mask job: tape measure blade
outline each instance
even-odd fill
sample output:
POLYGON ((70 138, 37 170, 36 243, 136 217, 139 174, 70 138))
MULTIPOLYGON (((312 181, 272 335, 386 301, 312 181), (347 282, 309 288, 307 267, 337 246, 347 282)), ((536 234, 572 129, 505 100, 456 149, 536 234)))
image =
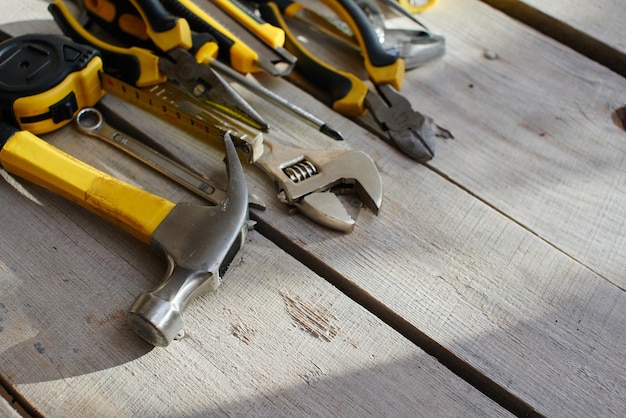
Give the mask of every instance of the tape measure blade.
POLYGON ((179 91, 173 86, 166 83, 149 87, 139 88, 128 84, 105 73, 101 73, 101 83, 105 91, 131 104, 141 108, 185 131, 214 144, 223 145, 223 136, 228 130, 233 138, 238 149, 251 164, 263 154, 263 135, 259 132, 254 132, 241 126, 237 122, 229 120, 227 116, 218 115, 201 104, 193 101, 184 93, 179 91))

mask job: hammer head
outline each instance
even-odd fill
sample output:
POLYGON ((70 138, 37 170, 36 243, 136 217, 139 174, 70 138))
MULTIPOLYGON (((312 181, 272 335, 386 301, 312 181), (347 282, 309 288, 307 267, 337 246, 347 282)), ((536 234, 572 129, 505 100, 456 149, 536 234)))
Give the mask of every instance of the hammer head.
POLYGON ((244 242, 249 227, 248 220, 248 192, 242 167, 229 134, 225 134, 226 157, 229 179, 227 196, 218 206, 200 206, 178 203, 152 234, 151 243, 154 251, 167 261, 168 267, 164 280, 155 289, 142 293, 133 304, 127 314, 127 319, 132 329, 146 341, 156 346, 167 346, 183 327, 183 313, 191 300, 204 292, 217 290, 226 271, 244 242))

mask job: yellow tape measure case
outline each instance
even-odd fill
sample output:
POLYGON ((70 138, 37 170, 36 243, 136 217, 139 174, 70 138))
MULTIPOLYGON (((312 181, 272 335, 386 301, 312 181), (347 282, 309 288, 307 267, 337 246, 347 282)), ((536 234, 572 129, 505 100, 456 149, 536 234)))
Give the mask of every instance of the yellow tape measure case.
POLYGON ((102 62, 98 50, 75 43, 67 38, 56 35, 31 34, 16 37, 0 43, 0 119, 36 134, 50 132, 67 124, 81 108, 95 105, 104 95, 99 78, 99 73, 102 69, 102 62))

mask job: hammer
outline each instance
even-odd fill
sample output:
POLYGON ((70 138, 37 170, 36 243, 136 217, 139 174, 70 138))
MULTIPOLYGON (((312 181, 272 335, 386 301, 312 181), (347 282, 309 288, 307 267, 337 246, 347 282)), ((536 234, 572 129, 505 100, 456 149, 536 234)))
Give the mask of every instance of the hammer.
POLYGON ((167 268, 163 281, 154 289, 141 294, 132 305, 127 314, 128 323, 141 338, 155 346, 167 346, 183 327, 183 313, 192 299, 205 292, 217 289, 230 264, 243 244, 248 230, 248 192, 242 167, 230 135, 225 133, 226 163, 229 180, 226 198, 217 206, 203 206, 181 203, 177 204, 108 175, 68 155, 27 131, 21 131, 4 122, 0 122, 0 164, 6 171, 44 187, 75 202, 120 227, 145 243, 150 244, 155 253, 166 260, 167 268))

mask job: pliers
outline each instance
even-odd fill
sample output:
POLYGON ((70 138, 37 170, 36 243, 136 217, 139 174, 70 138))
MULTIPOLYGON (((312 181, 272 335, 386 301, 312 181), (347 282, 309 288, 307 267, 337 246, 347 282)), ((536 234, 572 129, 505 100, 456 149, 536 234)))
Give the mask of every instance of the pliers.
MULTIPOLYGON (((245 122, 258 129, 267 130, 269 126, 256 110, 251 106, 233 89, 231 85, 211 68, 201 63, 207 56, 217 54, 217 47, 211 40, 193 35, 186 20, 172 16, 155 0, 101 1, 86 1, 85 7, 90 17, 95 18, 108 37, 118 38, 125 34, 127 38, 132 31, 132 47, 128 48, 119 47, 93 34, 96 30, 87 31, 79 22, 61 0, 54 0, 49 9, 64 33, 74 39, 80 39, 100 50, 103 57, 104 71, 127 83, 140 87, 152 86, 169 81, 176 83, 179 89, 230 116, 245 122), (137 46, 137 39, 142 40, 141 46, 137 46)), ((91 25, 95 22, 91 20, 85 25, 91 25)))
POLYGON ((264 20, 284 29, 286 37, 285 47, 297 57, 296 70, 323 90, 330 93, 333 109, 349 117, 418 162, 424 162, 433 158, 435 147, 435 134, 430 119, 413 109, 409 101, 398 92, 401 88, 405 69, 403 60, 385 51, 380 44, 363 11, 351 0, 321 0, 328 6, 344 21, 349 25, 361 48, 364 60, 364 65, 371 81, 375 87, 375 91, 370 90, 366 83, 350 73, 342 71, 321 61, 305 48, 290 29, 285 18, 294 16, 303 6, 291 0, 271 0, 258 6, 264 20))
POLYGON ((294 62, 293 55, 275 62, 264 57, 232 33, 224 26, 191 0, 141 0, 160 4, 172 15, 186 20, 194 32, 210 35, 218 46, 217 58, 237 71, 244 74, 264 71, 273 76, 281 76, 286 75, 292 70, 294 62))

